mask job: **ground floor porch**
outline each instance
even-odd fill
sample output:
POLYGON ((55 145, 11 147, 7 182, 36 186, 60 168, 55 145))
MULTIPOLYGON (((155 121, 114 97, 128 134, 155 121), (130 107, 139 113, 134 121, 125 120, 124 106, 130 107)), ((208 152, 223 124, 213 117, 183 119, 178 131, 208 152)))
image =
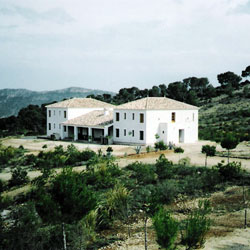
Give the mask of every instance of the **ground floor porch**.
POLYGON ((110 144, 112 143, 113 133, 113 125, 106 126, 102 127, 88 127, 68 125, 64 125, 62 139, 68 139, 76 141, 91 142, 99 143, 104 144, 110 144))

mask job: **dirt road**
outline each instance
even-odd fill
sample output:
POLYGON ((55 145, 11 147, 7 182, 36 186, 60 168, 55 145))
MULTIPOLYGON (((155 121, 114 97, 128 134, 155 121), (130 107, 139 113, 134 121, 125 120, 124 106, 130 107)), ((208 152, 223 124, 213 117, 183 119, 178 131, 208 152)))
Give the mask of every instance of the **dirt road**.
MULTIPOLYGON (((216 145, 216 151, 224 151, 221 147, 213 142, 207 141, 200 141, 193 144, 179 144, 184 150, 184 154, 176 154, 172 151, 153 152, 148 154, 147 155, 145 145, 141 150, 142 154, 138 155, 135 154, 135 146, 119 145, 112 145, 113 150, 113 155, 118 157, 117 160, 119 166, 123 167, 135 161, 140 161, 144 163, 154 163, 161 153, 164 153, 167 158, 177 164, 180 159, 185 157, 189 157, 192 165, 199 166, 204 166, 205 159, 205 155, 201 153, 202 146, 207 144, 212 145, 216 145)), ((6 138, 1 141, 3 145, 7 146, 11 146, 18 147, 22 145, 32 153, 37 154, 40 150, 52 150, 56 146, 61 145, 65 148, 73 142, 54 141, 39 139, 6 138), (43 147, 46 143, 47 148, 43 149, 43 147)), ((94 144, 89 144, 74 142, 73 144, 80 150, 88 148, 93 150, 97 152, 100 148, 104 154, 106 152, 107 146, 94 144)), ((237 146, 237 148, 231 153, 235 155, 240 155, 242 154, 250 156, 250 143, 242 143, 237 146)), ((224 157, 214 156, 216 157, 208 157, 208 166, 212 166, 215 165, 223 160, 226 162, 228 158, 224 157)), ((231 158, 230 161, 236 161, 241 162, 243 168, 249 170, 250 170, 250 160, 231 158)), ((40 175, 40 171, 30 171, 28 176, 32 179, 40 175)), ((2 172, 0 174, 0 178, 4 180, 10 179, 10 173, 2 172)))

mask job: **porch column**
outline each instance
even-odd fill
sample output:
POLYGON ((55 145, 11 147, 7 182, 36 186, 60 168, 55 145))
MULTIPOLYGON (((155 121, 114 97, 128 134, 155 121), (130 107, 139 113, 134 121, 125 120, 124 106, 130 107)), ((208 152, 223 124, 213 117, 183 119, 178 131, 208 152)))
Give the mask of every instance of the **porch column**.
MULTIPOLYGON (((91 136, 92 137, 92 128, 90 127, 88 127, 88 136, 91 136)), ((93 139, 94 138, 92 138, 92 139, 93 139)))
POLYGON ((74 141, 78 140, 78 130, 76 126, 74 126, 74 141))
POLYGON ((104 128, 104 137, 108 136, 108 127, 106 125, 104 128))
POLYGON ((63 133, 64 129, 63 130, 64 126, 65 125, 61 124, 60 135, 61 139, 64 139, 63 133))

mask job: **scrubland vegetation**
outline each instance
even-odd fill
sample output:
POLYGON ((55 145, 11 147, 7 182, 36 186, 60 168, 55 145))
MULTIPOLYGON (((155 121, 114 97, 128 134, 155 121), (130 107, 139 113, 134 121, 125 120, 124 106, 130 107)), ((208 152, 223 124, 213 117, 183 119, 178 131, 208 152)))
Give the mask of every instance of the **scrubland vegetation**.
MULTIPOLYGON (((96 153, 90 150, 79 151, 71 144, 65 150, 62 146, 58 146, 52 151, 42 151, 36 155, 31 154, 22 147, 17 148, 1 146, 0 151, 1 170, 11 169, 12 177, 8 182, 0 182, 1 197, 0 244, 0 249, 33 249, 98 249, 104 246, 112 246, 115 242, 122 241, 127 237, 132 237, 135 232, 132 226, 133 222, 143 220, 143 228, 139 229, 144 234, 145 250, 148 243, 148 229, 150 233, 150 240, 154 239, 159 245, 166 249, 174 249, 179 246, 183 246, 187 249, 197 248, 204 244, 207 234, 214 232, 212 214, 213 210, 217 210, 220 203, 217 196, 217 203, 213 197, 215 192, 223 192, 231 187, 237 187, 245 192, 245 196, 238 196, 234 207, 227 204, 224 199, 224 214, 226 215, 228 209, 239 211, 245 208, 250 182, 249 173, 242 170, 241 165, 235 162, 223 163, 218 164, 212 168, 190 166, 188 161, 181 160, 176 166, 162 154, 155 164, 146 164, 135 162, 123 168, 119 168, 111 154, 96 153), (39 169, 43 174, 32 181, 27 178, 27 170, 39 169), (11 191, 25 186, 27 184, 27 189, 17 195, 11 195, 11 191), (85 165, 86 169, 80 172, 73 171, 73 166, 85 165), (197 201, 196 205, 189 208, 183 205, 191 201, 197 201), (62 172, 56 173, 54 168, 62 168, 62 172), (149 227, 148 220, 153 221, 149 227), (155 237, 151 234, 153 230, 155 237)), ((245 223, 242 219, 242 228, 245 223)))

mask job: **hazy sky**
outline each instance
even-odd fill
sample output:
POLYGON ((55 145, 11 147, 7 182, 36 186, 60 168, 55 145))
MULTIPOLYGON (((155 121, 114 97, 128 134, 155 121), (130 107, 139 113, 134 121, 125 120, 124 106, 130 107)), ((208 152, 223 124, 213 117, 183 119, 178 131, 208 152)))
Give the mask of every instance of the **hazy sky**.
POLYGON ((136 86, 140 88, 147 88, 163 83, 167 84, 191 76, 208 77, 211 83, 216 84, 216 74, 228 71, 232 71, 238 74, 250 64, 250 0, 100 0, 0 0, 0 88, 27 88, 33 90, 46 90, 57 89, 75 86, 116 91, 123 87, 136 86))

